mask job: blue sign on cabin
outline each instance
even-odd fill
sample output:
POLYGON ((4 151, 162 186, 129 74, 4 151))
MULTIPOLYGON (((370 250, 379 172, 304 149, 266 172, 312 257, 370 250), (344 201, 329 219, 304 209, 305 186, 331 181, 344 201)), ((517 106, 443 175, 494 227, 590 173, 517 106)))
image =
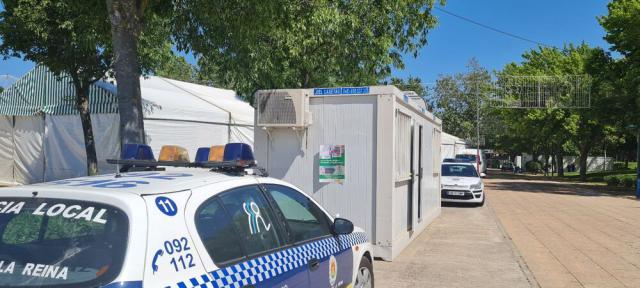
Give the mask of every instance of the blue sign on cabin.
POLYGON ((370 89, 368 88, 370 87, 340 87, 336 88, 318 88, 314 89, 314 95, 318 96, 329 95, 342 95, 369 94, 370 89))

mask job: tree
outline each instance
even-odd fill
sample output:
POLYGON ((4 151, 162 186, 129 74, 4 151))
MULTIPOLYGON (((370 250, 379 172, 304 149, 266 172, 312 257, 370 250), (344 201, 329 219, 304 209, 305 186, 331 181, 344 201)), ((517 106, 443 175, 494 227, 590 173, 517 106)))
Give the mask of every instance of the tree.
POLYGON ((480 106, 486 96, 484 91, 489 84, 491 79, 489 72, 481 66, 476 59, 471 59, 467 65, 468 72, 451 75, 442 75, 436 82, 436 87, 434 92, 435 114, 443 121, 443 131, 465 139, 477 139, 478 109, 480 109, 480 114, 485 115, 487 111, 485 106, 480 106))
POLYGON ((113 46, 115 54, 114 65, 115 78, 117 83, 118 106, 120 117, 120 134, 122 143, 145 143, 142 103, 139 78, 141 74, 138 58, 138 40, 142 27, 143 15, 149 1, 137 0, 106 0, 107 7, 111 24, 111 31, 113 39, 113 46))
MULTIPOLYGON (((600 23, 607 33, 605 39, 612 44, 612 50, 619 52, 623 56, 614 65, 615 69, 616 89, 615 94, 619 96, 613 104, 618 108, 616 115, 619 120, 618 127, 627 127, 630 123, 640 127, 640 28, 640 1, 636 0, 613 0, 608 5, 608 14, 598 19, 600 23)), ((627 151, 625 156, 627 163, 629 159, 635 152, 635 145, 636 141, 632 131, 626 131, 625 140, 626 145, 622 146, 627 151)))
POLYGON ((0 92, 1 94, 4 90, 4 88, 2 87, 0 87, 0 92))
POLYGON ((183 56, 177 55, 172 51, 170 43, 167 42, 164 53, 162 53, 163 57, 159 61, 157 66, 153 69, 155 75, 167 78, 188 82, 197 82, 196 78, 196 70, 194 66, 187 62, 187 61, 183 56))
POLYGON ((6 57, 18 57, 45 65, 56 75, 69 74, 72 80, 72 84, 75 88, 75 102, 82 124, 87 163, 87 170, 89 175, 97 174, 97 159, 89 107, 89 88, 91 84, 103 77, 110 66, 112 57, 110 45, 111 41, 108 22, 106 22, 106 9, 104 1, 98 0, 65 0, 49 1, 27 0, 2 0, 5 10, 0 13, 0 36, 3 40, 0 46, 0 53, 6 57))
POLYGON ((394 85, 399 89, 403 91, 412 91, 416 93, 419 97, 423 98, 428 107, 427 107, 429 111, 432 111, 432 103, 429 103, 429 93, 426 86, 423 84, 421 79, 417 77, 409 77, 405 79, 393 77, 387 81, 381 82, 385 85, 394 85))
POLYGON ((427 89, 420 78, 416 77, 409 77, 405 79, 393 77, 388 81, 382 82, 386 85, 393 85, 403 91, 413 91, 419 96, 424 98, 428 97, 428 93, 427 89))
POLYGON ((175 36, 179 49, 195 52, 203 75, 215 75, 215 77, 200 77, 218 79, 218 84, 235 90, 249 101, 257 89, 284 88, 299 88, 341 85, 371 85, 388 76, 392 67, 403 68, 402 55, 406 53, 417 54, 418 49, 427 43, 427 32, 435 26, 437 19, 430 13, 435 0, 332 1, 328 0, 296 1, 275 0, 271 1, 252 1, 193 0, 176 2, 174 24, 175 36))
POLYGON ((610 55, 599 48, 592 48, 585 44, 575 46, 570 44, 563 49, 543 47, 529 51, 523 54, 523 60, 521 64, 510 63, 498 75, 506 75, 588 75, 592 78, 591 91, 591 108, 585 109, 550 108, 512 111, 506 112, 514 126, 518 127, 515 131, 528 139, 533 155, 563 155, 568 152, 577 150, 579 157, 580 175, 582 179, 586 179, 587 159, 591 150, 602 142, 605 136, 604 131, 615 131, 615 125, 612 125, 612 118, 615 114, 612 110, 612 101, 614 77, 610 70, 614 62, 610 55))

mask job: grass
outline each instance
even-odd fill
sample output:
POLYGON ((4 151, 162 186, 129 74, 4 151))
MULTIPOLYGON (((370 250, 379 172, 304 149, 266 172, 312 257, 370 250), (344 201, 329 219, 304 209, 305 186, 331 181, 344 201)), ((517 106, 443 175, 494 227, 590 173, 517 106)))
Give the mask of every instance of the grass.
MULTIPOLYGON (((606 185, 607 181, 606 180, 611 177, 616 177, 620 179, 629 178, 636 179, 636 172, 637 162, 629 162, 629 168, 625 169, 621 169, 608 171, 600 171, 587 173, 586 182, 591 182, 595 184, 599 184, 606 185)), ((576 181, 581 181, 580 177, 579 172, 565 172, 565 177, 560 177, 556 176, 555 178, 563 180, 576 181)), ((636 188, 622 187, 622 182, 617 188, 625 190, 634 190, 636 188)))

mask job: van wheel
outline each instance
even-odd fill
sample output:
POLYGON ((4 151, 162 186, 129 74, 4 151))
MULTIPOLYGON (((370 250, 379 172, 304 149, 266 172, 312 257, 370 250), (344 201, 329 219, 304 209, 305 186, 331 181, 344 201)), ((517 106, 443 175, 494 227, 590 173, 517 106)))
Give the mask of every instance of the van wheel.
POLYGON ((357 288, 374 288, 374 276, 373 272, 372 265, 368 258, 363 257, 358 268, 358 271, 356 275, 356 279, 354 287, 357 288))
POLYGON ((478 207, 480 207, 484 206, 486 198, 486 195, 483 195, 483 198, 482 203, 481 201, 478 205, 477 203, 478 207))

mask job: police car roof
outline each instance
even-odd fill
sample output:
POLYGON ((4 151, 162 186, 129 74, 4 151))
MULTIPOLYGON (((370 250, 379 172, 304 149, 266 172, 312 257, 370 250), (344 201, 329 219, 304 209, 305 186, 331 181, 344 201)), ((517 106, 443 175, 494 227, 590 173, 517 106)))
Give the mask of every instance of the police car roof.
POLYGON ((231 180, 239 179, 248 176, 240 176, 223 173, 209 171, 208 169, 194 168, 184 168, 166 171, 142 171, 81 177, 10 188, 14 190, 44 191, 49 190, 77 192, 87 191, 111 193, 129 193, 140 195, 160 194, 185 190, 231 180))

